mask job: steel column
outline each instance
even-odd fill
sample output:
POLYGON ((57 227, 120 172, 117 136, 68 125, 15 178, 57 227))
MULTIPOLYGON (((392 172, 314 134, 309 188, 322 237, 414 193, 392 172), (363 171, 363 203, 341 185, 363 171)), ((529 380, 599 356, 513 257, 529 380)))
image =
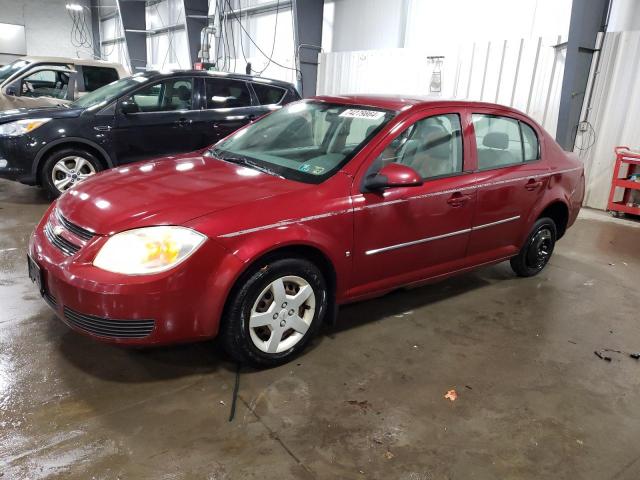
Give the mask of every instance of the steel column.
POLYGON ((605 31, 611 0, 573 0, 562 87, 556 139, 566 150, 572 150, 574 144, 588 80, 593 55, 595 49, 598 32, 605 31))
POLYGON ((185 16, 185 25, 189 51, 190 61, 190 66, 193 67, 194 63, 198 61, 199 55, 198 55, 202 42, 202 30, 207 27, 209 22, 208 15, 208 0, 183 0, 185 16))
POLYGON ((295 48, 297 58, 298 76, 299 88, 303 97, 307 97, 315 95, 316 91, 318 64, 318 55, 321 49, 324 0, 293 0, 293 7, 295 48))
POLYGON ((117 0, 117 3, 124 32, 125 40, 130 62, 132 73, 134 73, 138 70, 146 70, 147 60, 146 25, 145 6, 146 2, 137 0, 117 0))

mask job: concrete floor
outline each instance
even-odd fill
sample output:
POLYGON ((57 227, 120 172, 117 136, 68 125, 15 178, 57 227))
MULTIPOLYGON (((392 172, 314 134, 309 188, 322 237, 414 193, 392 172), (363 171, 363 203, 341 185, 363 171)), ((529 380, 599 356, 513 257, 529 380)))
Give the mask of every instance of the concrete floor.
POLYGON ((612 219, 602 213, 586 211, 560 243, 548 268, 534 279, 518 279, 505 263, 414 291, 405 291, 341 309, 338 329, 325 331, 298 362, 267 371, 242 372, 237 418, 228 422, 235 367, 210 343, 142 351, 105 346, 75 334, 56 319, 26 278, 25 253, 28 236, 48 203, 38 190, 0 180, 0 478, 141 479, 286 479, 395 479, 418 480, 453 479, 639 479, 640 470, 640 362, 616 353, 610 363, 596 358, 593 350, 607 348, 628 352, 640 350, 640 224, 612 219), (453 404, 442 396, 453 387, 460 395, 453 404))

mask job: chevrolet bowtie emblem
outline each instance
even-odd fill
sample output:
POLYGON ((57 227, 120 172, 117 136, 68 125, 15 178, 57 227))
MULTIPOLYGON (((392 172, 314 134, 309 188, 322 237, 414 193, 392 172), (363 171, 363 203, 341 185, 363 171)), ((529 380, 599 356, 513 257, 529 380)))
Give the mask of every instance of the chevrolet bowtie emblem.
POLYGON ((64 230, 63 227, 58 225, 54 227, 53 232, 56 236, 60 236, 64 230))

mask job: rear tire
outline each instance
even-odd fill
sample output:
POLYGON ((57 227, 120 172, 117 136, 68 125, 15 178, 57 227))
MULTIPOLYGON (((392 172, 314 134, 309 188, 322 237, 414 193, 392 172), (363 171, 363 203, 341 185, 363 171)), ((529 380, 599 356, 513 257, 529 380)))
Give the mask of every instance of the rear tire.
POLYGON ((258 368, 272 367, 286 363, 303 351, 318 330, 328 310, 329 297, 325 280, 321 272, 313 263, 301 258, 285 258, 265 262, 258 265, 240 280, 231 295, 222 320, 220 337, 225 350, 238 362, 258 368))
POLYGON ((517 275, 523 277, 531 277, 543 270, 552 255, 557 237, 557 229, 554 221, 546 216, 537 220, 533 226, 529 235, 524 245, 517 256, 511 258, 510 263, 512 268, 517 275))
POLYGON ((96 156, 88 151, 81 149, 72 147, 58 150, 49 155, 46 159, 41 170, 41 183, 51 198, 56 198, 73 186, 85 179, 104 169, 104 166, 96 156))

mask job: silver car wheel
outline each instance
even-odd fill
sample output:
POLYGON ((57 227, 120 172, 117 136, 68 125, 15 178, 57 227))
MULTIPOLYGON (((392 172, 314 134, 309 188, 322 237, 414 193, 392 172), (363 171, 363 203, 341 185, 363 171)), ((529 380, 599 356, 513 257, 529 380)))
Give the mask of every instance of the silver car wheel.
POLYGON ((300 342, 311 325, 315 314, 316 305, 314 291, 310 284, 303 278, 296 276, 285 276, 272 281, 259 295, 251 310, 249 321, 249 329, 251 340, 260 351, 273 354, 288 350, 300 342))
POLYGON ((51 179, 54 186, 61 192, 65 191, 77 183, 96 173, 95 167, 85 158, 78 156, 67 156, 57 161, 53 167, 51 173, 51 179))

